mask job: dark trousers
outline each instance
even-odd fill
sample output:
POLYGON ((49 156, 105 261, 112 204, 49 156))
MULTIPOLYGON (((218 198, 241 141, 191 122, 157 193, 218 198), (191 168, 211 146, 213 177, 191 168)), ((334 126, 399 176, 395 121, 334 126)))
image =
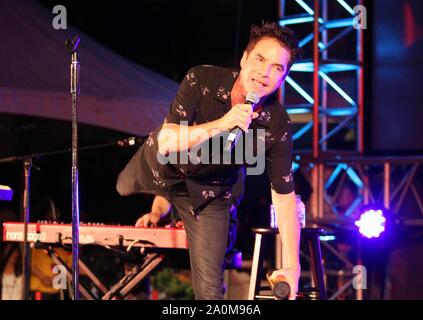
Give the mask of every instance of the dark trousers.
POLYGON ((183 221, 188 240, 192 279, 192 283, 195 297, 198 300, 222 299, 224 291, 223 286, 223 268, 224 258, 227 246, 229 222, 229 208, 223 199, 215 199, 206 206, 195 216, 192 212, 192 205, 188 194, 184 189, 172 194, 169 200, 174 205, 183 221))

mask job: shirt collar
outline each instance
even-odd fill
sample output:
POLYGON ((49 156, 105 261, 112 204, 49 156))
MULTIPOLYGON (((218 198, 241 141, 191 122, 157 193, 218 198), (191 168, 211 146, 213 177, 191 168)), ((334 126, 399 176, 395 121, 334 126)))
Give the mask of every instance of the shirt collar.
MULTIPOLYGON (((235 82, 239 76, 239 70, 235 69, 228 69, 223 71, 220 83, 217 90, 214 94, 214 98, 223 103, 224 103, 224 106, 230 106, 231 91, 233 87, 235 82)), ((270 127, 271 120, 273 116, 276 116, 274 110, 275 103, 277 99, 276 96, 272 95, 265 100, 259 113, 259 117, 251 123, 267 128, 271 128, 270 127)))

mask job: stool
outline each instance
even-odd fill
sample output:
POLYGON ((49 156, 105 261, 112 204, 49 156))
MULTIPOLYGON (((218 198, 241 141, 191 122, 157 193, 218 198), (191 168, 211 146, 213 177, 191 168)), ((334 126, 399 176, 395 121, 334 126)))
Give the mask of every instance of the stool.
MULTIPOLYGON (((323 230, 319 228, 305 228, 301 230, 301 242, 306 242, 309 249, 311 273, 316 287, 307 291, 316 292, 319 300, 327 300, 327 295, 324 280, 324 275, 321 254, 320 241, 319 236, 322 234, 323 230)), ((255 241, 249 289, 248 299, 253 300, 258 296, 260 289, 260 284, 263 273, 263 259, 262 240, 264 235, 272 235, 276 236, 280 231, 276 228, 254 228, 252 229, 255 234, 255 241)))

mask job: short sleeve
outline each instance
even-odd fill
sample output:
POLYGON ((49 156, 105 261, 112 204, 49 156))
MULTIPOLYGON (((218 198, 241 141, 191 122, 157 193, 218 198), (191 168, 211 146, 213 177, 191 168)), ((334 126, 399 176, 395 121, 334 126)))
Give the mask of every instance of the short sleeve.
POLYGON ((180 124, 181 121, 185 121, 189 123, 187 124, 191 126, 195 118, 196 110, 198 106, 200 88, 199 77, 199 67, 194 67, 189 70, 179 86, 176 96, 171 105, 168 113, 166 116, 166 122, 171 123, 180 124))
POLYGON ((275 141, 269 150, 266 155, 266 169, 271 185, 272 190, 280 194, 287 194, 294 191, 294 185, 292 163, 292 138, 291 127, 289 123, 285 124, 277 132, 275 136, 275 141))

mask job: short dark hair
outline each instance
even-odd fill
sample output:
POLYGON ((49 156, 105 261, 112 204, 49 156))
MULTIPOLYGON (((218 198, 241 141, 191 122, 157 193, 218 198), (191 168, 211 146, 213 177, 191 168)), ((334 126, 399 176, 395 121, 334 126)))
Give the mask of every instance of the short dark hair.
POLYGON ((290 29, 279 25, 275 22, 263 22, 261 26, 253 25, 250 30, 249 42, 245 50, 249 53, 261 39, 266 38, 271 38, 275 39, 280 42, 282 46, 290 51, 290 60, 288 66, 288 71, 296 60, 302 57, 302 49, 298 45, 298 41, 293 31, 290 29))

